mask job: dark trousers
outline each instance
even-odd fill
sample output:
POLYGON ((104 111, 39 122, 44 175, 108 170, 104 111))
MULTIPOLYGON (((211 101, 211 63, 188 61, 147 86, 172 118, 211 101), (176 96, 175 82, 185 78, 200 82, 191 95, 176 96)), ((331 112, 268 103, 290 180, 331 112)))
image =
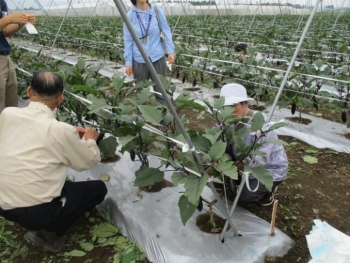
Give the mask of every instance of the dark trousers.
POLYGON ((62 236, 73 223, 76 219, 102 202, 107 194, 107 189, 105 184, 103 181, 95 180, 97 181, 75 182, 66 181, 61 192, 61 196, 54 199, 49 203, 45 203, 38 205, 7 210, 2 210, 0 207, 0 215, 9 220, 17 223, 28 230, 34 231, 43 229, 55 232, 58 236, 62 236), (61 197, 66 197, 66 204, 62 207, 61 197))
MULTIPOLYGON (((240 199, 241 201, 251 203, 258 202, 262 199, 267 198, 271 196, 271 192, 269 192, 263 184, 259 183, 259 187, 258 187, 257 191, 253 192, 248 189, 246 184, 245 184, 241 194, 240 199)), ((259 181, 255 178, 250 178, 249 181, 250 189, 253 190, 255 189, 259 181)), ((277 181, 279 182, 273 182, 273 186, 272 191, 277 186, 283 182, 281 181, 277 181)))
MULTIPOLYGON (((134 78, 136 79, 136 83, 146 80, 149 80, 151 77, 150 72, 145 63, 139 63, 134 60, 133 59, 133 63, 132 67, 134 78)), ((160 75, 166 76, 167 70, 166 58, 164 55, 164 57, 152 63, 153 66, 157 74, 162 74, 160 75)), ((160 103, 164 105, 166 105, 165 101, 161 93, 160 89, 161 88, 154 84, 153 88, 155 92, 157 92, 155 95, 156 100, 160 103)))

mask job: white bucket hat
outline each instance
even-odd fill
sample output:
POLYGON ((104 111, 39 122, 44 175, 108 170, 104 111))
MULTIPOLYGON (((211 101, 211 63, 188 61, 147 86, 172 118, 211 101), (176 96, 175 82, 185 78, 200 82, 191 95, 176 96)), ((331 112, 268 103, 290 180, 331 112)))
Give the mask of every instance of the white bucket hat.
POLYGON ((246 101, 254 101, 254 99, 252 98, 247 97, 247 93, 245 87, 239 84, 235 84, 233 83, 231 84, 227 84, 222 87, 220 93, 220 97, 224 97, 225 99, 224 106, 234 105, 235 104, 246 101))

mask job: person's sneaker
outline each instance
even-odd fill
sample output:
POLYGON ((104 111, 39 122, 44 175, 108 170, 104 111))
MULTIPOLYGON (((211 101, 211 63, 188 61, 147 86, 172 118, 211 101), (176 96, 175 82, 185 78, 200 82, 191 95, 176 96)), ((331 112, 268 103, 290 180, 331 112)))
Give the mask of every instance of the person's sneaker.
POLYGON ((273 204, 275 200, 273 195, 272 193, 270 197, 265 197, 259 200, 257 203, 262 206, 268 206, 273 204))
POLYGON ((30 231, 25 234, 24 238, 28 241, 34 244, 42 247, 47 250, 51 252, 56 253, 60 251, 64 245, 65 240, 64 237, 57 236, 57 234, 53 232, 49 232, 45 230, 40 230, 38 231, 30 231))
POLYGON ((279 186, 276 186, 271 193, 268 194, 258 201, 257 203, 262 206, 268 206, 273 204, 275 200, 275 195, 277 191, 278 187, 279 186))

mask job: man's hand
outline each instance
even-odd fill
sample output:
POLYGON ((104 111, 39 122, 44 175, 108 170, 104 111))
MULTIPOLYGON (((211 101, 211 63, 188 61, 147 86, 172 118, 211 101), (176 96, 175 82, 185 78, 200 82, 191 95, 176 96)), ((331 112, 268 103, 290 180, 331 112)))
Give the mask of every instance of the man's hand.
POLYGON ((89 128, 85 130, 87 131, 86 132, 84 136, 85 138, 85 140, 91 139, 96 140, 98 136, 98 134, 95 128, 89 128))
POLYGON ((131 66, 127 66, 126 69, 126 71, 125 71, 128 76, 131 76, 133 72, 132 71, 132 67, 131 66))
POLYGON ((79 134, 80 139, 84 138, 83 137, 86 133, 86 129, 82 127, 77 127, 79 126, 75 127, 77 131, 79 134))
POLYGON ((28 22, 34 25, 36 20, 36 19, 34 14, 27 14, 27 22, 28 22))
POLYGON ((5 20, 6 18, 8 22, 8 24, 19 24, 23 25, 27 23, 28 21, 28 16, 26 14, 18 12, 19 13, 8 14, 10 15, 5 16, 5 20))
POLYGON ((168 54, 168 64, 174 64, 175 62, 175 58, 174 54, 168 54))

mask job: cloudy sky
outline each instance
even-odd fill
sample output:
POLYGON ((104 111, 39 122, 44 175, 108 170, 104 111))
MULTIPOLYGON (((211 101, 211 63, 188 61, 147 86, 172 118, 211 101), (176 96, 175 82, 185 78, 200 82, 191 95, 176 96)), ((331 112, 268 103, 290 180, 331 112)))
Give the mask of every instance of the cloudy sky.
MULTIPOLYGON (((10 9, 34 7, 38 8, 38 2, 44 7, 49 6, 51 2, 53 7, 56 5, 68 4, 71 0, 6 0, 7 3, 10 9)), ((313 5, 318 0, 261 0, 262 4, 263 3, 277 3, 279 2, 283 4, 288 3, 294 4, 309 5, 313 5)), ((336 7, 344 6, 342 7, 350 7, 350 0, 323 0, 323 5, 333 5, 336 7)), ((216 3, 227 3, 225 4, 231 3, 247 3, 251 2, 256 3, 260 1, 260 0, 216 0, 216 3)), ((73 0, 72 4, 73 3, 96 3, 96 0, 73 0)), ((100 2, 104 1, 114 3, 113 0, 99 0, 100 2)), ((184 2, 189 2, 186 0, 184 0, 184 2)), ((123 0, 126 1, 130 0, 123 0)))

